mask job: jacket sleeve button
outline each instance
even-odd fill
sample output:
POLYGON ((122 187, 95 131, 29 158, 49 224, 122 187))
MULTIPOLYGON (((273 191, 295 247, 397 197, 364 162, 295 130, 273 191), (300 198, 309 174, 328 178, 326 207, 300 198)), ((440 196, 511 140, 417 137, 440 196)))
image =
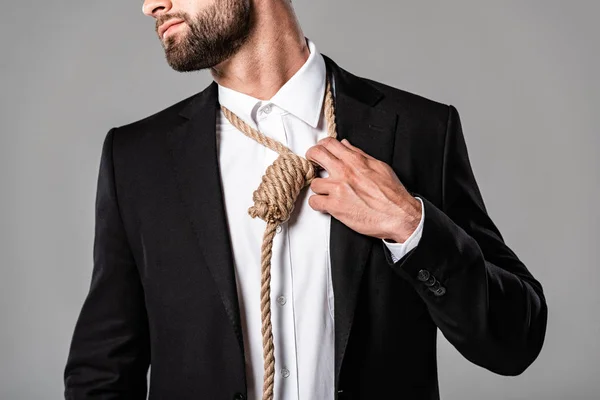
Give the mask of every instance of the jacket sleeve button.
POLYGON ((438 297, 443 295, 447 292, 446 291, 445 287, 442 286, 433 292, 435 296, 439 296, 438 297))
POLYGON ((437 281, 435 277, 431 275, 427 281, 423 283, 427 286, 433 286, 437 281))
POLYGON ((241 393, 236 393, 233 398, 233 400, 244 400, 247 398, 241 393))
POLYGON ((422 269, 418 272, 417 279, 422 282, 423 282, 427 281, 430 277, 430 273, 428 270, 422 269))

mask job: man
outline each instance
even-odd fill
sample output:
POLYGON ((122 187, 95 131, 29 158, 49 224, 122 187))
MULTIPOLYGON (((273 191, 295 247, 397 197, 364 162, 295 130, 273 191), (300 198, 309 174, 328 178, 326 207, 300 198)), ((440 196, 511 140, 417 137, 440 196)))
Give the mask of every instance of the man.
POLYGON ((150 399, 439 399, 436 360, 436 329, 468 360, 499 375, 519 375, 536 359, 543 345, 548 311, 541 285, 506 245, 486 210, 469 162, 457 109, 350 73, 319 52, 314 42, 303 35, 289 0, 145 0, 142 11, 153 18, 169 64, 177 71, 209 69, 215 81, 201 92, 143 120, 108 131, 102 150, 98 182, 92 283, 76 326, 65 371, 66 399, 145 399, 148 367, 151 363, 149 395, 150 399), (273 225, 247 214, 265 170, 281 158, 303 162, 285 149, 323 168, 317 174, 308 162, 310 187, 298 192, 291 215, 273 225), (263 291, 265 259, 270 262, 267 290, 263 291), (276 153, 264 143, 281 143, 276 153))

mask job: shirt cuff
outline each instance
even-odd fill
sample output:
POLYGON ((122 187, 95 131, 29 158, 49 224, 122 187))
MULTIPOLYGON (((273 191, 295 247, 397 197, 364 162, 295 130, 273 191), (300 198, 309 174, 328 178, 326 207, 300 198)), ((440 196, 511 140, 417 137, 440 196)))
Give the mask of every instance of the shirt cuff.
POLYGON ((423 226, 424 220, 424 211, 425 213, 423 202, 420 197, 416 197, 421 203, 421 218, 417 227, 414 231, 405 242, 401 243, 395 242, 389 242, 384 239, 382 239, 383 242, 389 250, 393 261, 395 263, 410 251, 417 246, 419 242, 422 235, 423 226))

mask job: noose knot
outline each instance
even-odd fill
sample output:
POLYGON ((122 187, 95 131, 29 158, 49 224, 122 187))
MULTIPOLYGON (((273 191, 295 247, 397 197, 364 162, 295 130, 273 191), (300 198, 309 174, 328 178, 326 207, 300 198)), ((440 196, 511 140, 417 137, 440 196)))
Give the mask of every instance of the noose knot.
POLYGON ((268 166, 259 186, 253 193, 253 197, 254 205, 248 209, 249 215, 254 218, 258 217, 269 223, 281 223, 288 220, 294 208, 295 201, 299 193, 304 187, 309 185, 316 176, 318 166, 305 158, 297 155, 291 152, 286 152, 280 155, 272 164, 268 166))

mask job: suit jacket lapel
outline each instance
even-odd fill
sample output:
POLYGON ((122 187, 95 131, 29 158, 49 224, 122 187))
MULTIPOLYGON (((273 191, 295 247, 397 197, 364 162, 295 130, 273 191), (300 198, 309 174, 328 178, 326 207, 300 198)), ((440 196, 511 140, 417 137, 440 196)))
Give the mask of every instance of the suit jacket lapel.
MULTIPOLYGON (((389 112, 375 105, 384 97, 382 93, 364 81, 342 69, 327 56, 323 54, 328 69, 335 79, 335 109, 338 141, 346 138, 354 146, 361 149, 375 158, 390 164, 392 159, 397 116, 396 112, 389 112)), ((367 263, 372 245, 379 239, 357 233, 332 216, 330 238, 330 253, 334 294, 335 338, 335 379, 337 391, 340 371, 352 325, 362 276, 367 263)))
POLYGON ((216 117, 218 109, 218 87, 215 81, 192 99, 179 114, 185 119, 183 123, 172 130, 167 135, 170 148, 171 159, 183 203, 189 213, 189 219, 198 242, 205 264, 209 269, 216 284, 229 319, 237 337, 243 355, 243 342, 233 260, 229 231, 226 218, 216 143, 216 117))

